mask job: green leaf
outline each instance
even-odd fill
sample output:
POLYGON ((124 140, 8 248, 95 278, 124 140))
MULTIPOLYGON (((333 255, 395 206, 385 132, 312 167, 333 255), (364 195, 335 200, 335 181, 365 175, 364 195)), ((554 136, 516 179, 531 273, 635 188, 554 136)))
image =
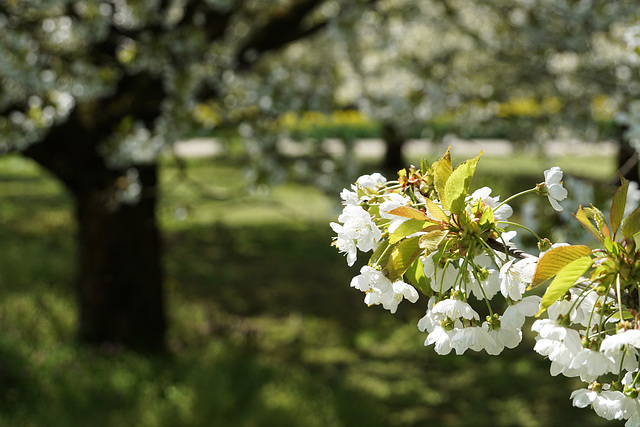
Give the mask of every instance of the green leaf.
POLYGON ((607 226, 605 217, 599 209, 592 205, 588 208, 585 208, 584 211, 589 219, 595 220, 597 228, 602 236, 602 240, 607 237, 611 237, 608 226, 607 226))
MULTIPOLYGON (((623 316, 623 320, 631 319, 634 317, 632 313, 626 310, 623 310, 622 314, 623 316)), ((610 317, 617 320, 621 319, 620 318, 620 313, 621 312, 617 311, 610 317)))
POLYGON ((439 246, 442 241, 448 234, 448 230, 440 228, 436 228, 436 226, 428 227, 433 229, 420 237, 419 246, 422 248, 427 250, 427 253, 430 253, 438 249, 439 246))
POLYGON ((612 239, 614 239, 621 222, 623 218, 626 202, 627 195, 628 191, 629 181, 622 177, 621 176, 622 183, 615 193, 613 197, 612 205, 609 217, 609 221, 613 235, 612 239))
POLYGON ((477 157, 468 160, 457 166, 450 176, 446 183, 444 193, 449 205, 449 210, 453 213, 461 213, 465 207, 465 202, 470 183, 472 179, 480 157, 483 153, 481 152, 477 157))
POLYGON ((388 274, 389 279, 393 282, 400 279, 409 267, 424 250, 419 247, 419 243, 420 237, 419 236, 403 240, 395 245, 391 252, 387 266, 388 274))
POLYGON ((421 159, 420 163, 421 173, 423 177, 425 177, 429 171, 429 164, 427 160, 425 159, 421 159))
POLYGON ((604 244, 606 251, 610 254, 615 258, 617 258, 620 252, 619 248, 616 243, 614 243, 608 236, 605 240, 604 244))
POLYGON ((628 216, 622 221, 621 228, 623 235, 627 238, 633 237, 635 235, 640 232, 640 207, 637 208, 628 216))
POLYGON ((450 204, 446 197, 445 190, 446 185, 453 171, 450 153, 451 146, 449 146, 446 152, 440 160, 436 163, 434 174, 434 185, 441 203, 445 210, 450 210, 450 204))
POLYGON ((423 212, 414 208, 406 206, 400 206, 388 212, 391 214, 411 219, 426 221, 431 221, 431 219, 423 212))
POLYGON ((581 205, 578 210, 574 216, 586 230, 602 243, 604 242, 604 237, 598 229, 596 229, 583 210, 581 205))
POLYGON ((391 250, 387 251, 387 250, 390 245, 388 239, 384 239, 380 244, 371 256, 369 260, 368 265, 373 267, 380 266, 386 266, 390 255, 391 250))
POLYGON ((428 226, 434 223, 430 222, 412 219, 411 219, 404 222, 393 232, 389 238, 389 243, 394 244, 406 237, 412 234, 422 230, 428 226))
POLYGON ((543 295, 540 309, 536 315, 537 317, 566 293, 576 282, 591 266, 593 262, 592 258, 589 256, 585 256, 572 261, 561 270, 560 270, 543 295))
POLYGON ((430 286, 430 279, 424 273, 424 267, 420 258, 416 258, 415 260, 409 267, 405 273, 405 277, 411 285, 413 285, 417 289, 424 294, 429 296, 433 294, 433 292, 430 286))
POLYGON ((495 224, 495 219, 492 208, 488 206, 487 206, 482 216, 479 221, 479 225, 483 226, 487 224, 491 224, 489 225, 495 224))
POLYGON ((529 289, 533 288, 541 284, 555 275, 569 264, 575 260, 587 256, 592 252, 589 247, 582 245, 573 245, 569 246, 561 246, 553 248, 543 254, 537 264, 536 269, 529 289))
POLYGON ((439 222, 449 223, 449 219, 445 212, 439 207, 436 203, 429 199, 425 199, 427 215, 439 222))

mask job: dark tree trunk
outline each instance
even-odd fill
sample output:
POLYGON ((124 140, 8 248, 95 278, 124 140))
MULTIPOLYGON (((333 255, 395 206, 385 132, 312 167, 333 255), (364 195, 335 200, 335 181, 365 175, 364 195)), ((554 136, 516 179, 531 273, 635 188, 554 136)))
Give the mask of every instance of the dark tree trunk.
POLYGON ((623 177, 630 181, 639 181, 638 168, 638 154, 634 148, 630 144, 628 140, 624 135, 627 129, 627 126, 618 126, 618 136, 617 141, 618 145, 617 164, 617 169, 623 177))
POLYGON ((78 337, 81 343, 100 345, 110 343, 123 345, 144 352, 162 352, 165 348, 166 321, 164 304, 160 238, 155 215, 158 174, 157 165, 135 165, 141 190, 139 202, 128 204, 118 200, 118 192, 127 186, 126 170, 119 170, 109 167, 96 148, 102 135, 90 131, 79 124, 79 118, 73 115, 68 122, 53 129, 44 142, 29 146, 22 154, 34 160, 62 181, 74 199, 77 224, 77 277, 76 288, 79 307, 78 337))
POLYGON ((157 165, 146 165, 136 167, 143 188, 141 198, 137 203, 125 204, 112 199, 114 192, 110 189, 95 189, 75 194, 78 229, 79 272, 77 286, 79 305, 79 337, 82 342, 96 344, 112 342, 143 351, 158 352, 164 350, 164 336, 166 325, 162 284, 161 248, 155 213, 157 194, 157 165))
POLYGON ((405 167, 402 152, 403 147, 406 140, 404 137, 394 124, 386 121, 383 125, 382 132, 383 139, 386 147, 386 151, 382 167, 386 173, 395 173, 399 170, 405 167))

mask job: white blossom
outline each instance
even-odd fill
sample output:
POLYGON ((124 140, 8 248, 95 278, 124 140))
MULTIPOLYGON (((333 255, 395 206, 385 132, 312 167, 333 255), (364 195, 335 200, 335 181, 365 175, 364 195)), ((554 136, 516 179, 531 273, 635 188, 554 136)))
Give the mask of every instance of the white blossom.
POLYGON ((475 351, 480 351, 488 347, 496 346, 493 338, 485 328, 481 326, 471 326, 469 327, 465 327, 458 329, 451 339, 451 347, 455 349, 457 355, 461 355, 468 349, 475 351))
POLYGON ((347 261, 349 266, 353 265, 356 259, 357 253, 356 248, 363 252, 367 252, 375 248, 382 237, 382 233, 373 222, 370 214, 361 207, 348 205, 344 208, 342 213, 337 219, 344 224, 330 223, 331 228, 338 234, 334 244, 340 251, 347 253, 347 261))
POLYGON ((355 191, 351 191, 345 188, 341 191, 340 196, 343 201, 343 204, 347 206, 357 206, 361 203, 356 192, 355 191))
POLYGON ((595 400, 593 401, 592 406, 597 415, 608 420, 629 418, 633 413, 637 412, 637 403, 634 402, 635 399, 631 399, 625 396, 622 392, 618 391, 605 390, 598 394, 595 400))
POLYGON ((535 315, 539 309, 541 301, 541 297, 534 295, 528 296, 517 302, 507 307, 501 319, 501 327, 514 328, 521 328, 524 324, 526 318, 535 315))
POLYGON ((640 329, 631 329, 612 335, 607 335, 600 345, 600 351, 609 356, 613 356, 614 354, 623 352, 627 346, 632 346, 636 348, 640 348, 640 329))
MULTIPOLYGON (((505 347, 511 349, 519 345, 522 339, 522 333, 520 328, 513 328, 506 326, 502 321, 499 329, 494 329, 489 331, 489 335, 493 340, 493 344, 486 347, 487 354, 496 355, 502 352, 505 347)), ((482 326, 488 326, 485 321, 482 326)))
POLYGON ((493 264, 489 256, 483 253, 474 259, 474 264, 480 267, 484 267, 488 276, 479 282, 472 272, 473 266, 469 265, 469 280, 466 284, 466 290, 467 296, 473 294, 478 300, 482 300, 486 298, 490 300, 500 291, 500 280, 499 271, 493 267, 493 264))
POLYGON ((584 408, 590 405, 597 399, 598 395, 596 391, 588 389, 580 389, 573 391, 570 397, 572 400, 573 406, 580 408, 584 408))
POLYGON ((499 207, 499 196, 493 197, 490 196, 492 189, 488 187, 483 187, 472 193, 468 207, 469 208, 478 201, 480 201, 491 208, 493 211, 494 218, 499 221, 503 221, 509 218, 513 212, 512 208, 507 203, 499 207))
POLYGON ((538 333, 534 350, 540 354, 548 357, 551 362, 550 372, 554 377, 560 373, 569 377, 578 376, 579 374, 572 366, 573 360, 579 352, 583 349, 580 334, 575 330, 560 326, 555 320, 547 319, 539 319, 532 326, 532 330, 538 333))
POLYGON ((514 300, 520 300, 528 285, 531 283, 538 259, 535 257, 528 257, 518 261, 513 259, 505 263, 500 270, 500 290, 504 297, 514 300))
POLYGON ((434 344, 434 349, 438 355, 446 355, 450 353, 452 349, 451 342, 452 337, 457 332, 454 330, 450 331, 446 331, 445 329, 438 325, 430 332, 425 341, 424 345, 426 346, 434 344))
POLYGON ((551 205, 556 211, 563 211, 562 206, 558 202, 563 200, 567 197, 568 193, 562 184, 562 180, 563 172, 559 167, 555 166, 548 170, 544 171, 545 183, 548 198, 551 205))
POLYGON ((378 186, 387 182, 387 180, 384 176, 379 173, 375 173, 370 175, 363 175, 358 178, 356 182, 363 187, 375 190, 378 186))
POLYGON ((466 302, 453 299, 446 299, 435 304, 433 308, 433 312, 452 319, 461 319, 459 318, 470 320, 472 319, 479 320, 479 314, 466 302))
POLYGON ((443 293, 452 288, 455 283, 458 274, 457 269, 453 267, 451 263, 447 263, 444 269, 440 268, 437 268, 433 260, 435 253, 434 251, 426 257, 422 257, 421 261, 423 264, 425 276, 430 278, 430 286, 434 292, 443 293))
POLYGON ((426 331, 431 333, 435 327, 440 325, 441 315, 434 313, 432 309, 436 302, 436 296, 431 296, 427 304, 427 310, 425 315, 419 320, 418 325, 418 329, 422 332, 426 331))
POLYGON ((343 227, 342 225, 335 223, 331 223, 330 225, 333 230, 338 234, 334 241, 334 245, 338 248, 341 253, 346 253, 347 259, 347 264, 351 267, 355 262, 357 258, 357 248, 354 239, 350 238, 346 233, 342 233, 343 227))
POLYGON ((601 375, 616 371, 616 364, 613 359, 598 351, 582 348, 575 356, 570 366, 580 377, 582 381, 588 382, 596 380, 601 375))
POLYGON ((386 309, 392 313, 396 312, 399 303, 405 298, 414 304, 420 296, 413 287, 401 281, 392 282, 381 272, 369 266, 363 266, 360 271, 361 274, 353 278, 350 286, 360 290, 366 293, 364 302, 369 306, 381 304, 386 309))

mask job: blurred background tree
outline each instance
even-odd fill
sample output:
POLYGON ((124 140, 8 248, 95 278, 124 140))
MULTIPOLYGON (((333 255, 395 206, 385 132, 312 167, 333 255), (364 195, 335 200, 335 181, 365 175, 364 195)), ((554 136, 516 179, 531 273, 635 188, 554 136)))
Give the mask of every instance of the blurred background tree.
MULTIPOLYGON (((613 120, 615 113, 628 110, 628 104, 639 95, 638 58, 627 46, 625 35, 636 22, 640 8, 636 2, 514 0, 469 2, 450 0, 439 2, 399 0, 384 2, 348 27, 344 27, 336 46, 341 49, 343 80, 338 93, 344 103, 356 105, 364 113, 383 124, 383 137, 387 143, 386 170, 395 170, 402 165, 402 144, 410 137, 441 138, 444 133, 454 133, 464 137, 503 137, 516 142, 538 143, 552 139, 578 138, 592 141, 614 137, 620 142, 620 167, 634 155, 621 126, 613 120)), ((637 167, 627 168, 627 179, 638 180, 637 167)))
MULTIPOLYGON (((537 154, 542 140, 572 136, 595 141, 625 132, 614 119, 638 93, 637 58, 624 43, 638 16, 634 2, 517 0, 438 1, 416 0, 143 1, 0 1, 0 150, 9 154, 0 160, 0 253, 0 425, 16 425, 372 425, 597 425, 604 420, 570 406, 571 379, 547 376, 548 362, 532 356, 528 345, 492 359, 480 354, 439 358, 423 346, 414 322, 424 314, 424 306, 407 304, 391 319, 377 308, 363 308, 361 295, 347 286, 353 273, 331 247, 328 221, 338 190, 359 174, 372 172, 372 160, 355 155, 359 137, 387 138, 386 170, 402 167, 405 140, 418 137, 447 142, 448 136, 509 138, 537 154), (193 180, 184 180, 177 162, 162 155, 176 141, 190 136, 212 136, 232 154, 184 161, 193 180), (114 342, 146 351, 163 351, 166 328, 172 358, 147 358, 117 346, 83 347, 71 343, 76 322, 81 342, 96 344, 114 342), (330 199, 309 186, 283 185, 264 198, 261 185, 293 178, 331 190, 330 199), (78 309, 74 308, 67 290, 69 254, 76 253, 78 309), (33 159, 66 186, 67 197, 51 179, 11 152, 33 159), (206 196, 238 192, 240 202, 206 196), (69 200, 74 201, 74 226, 69 219, 69 200), (221 192, 198 193, 209 184, 221 192)), ((527 153, 483 158, 473 186, 489 185, 501 195, 538 182, 550 161, 527 153)), ((567 174, 603 180, 615 173, 608 156, 553 159, 567 174)), ((586 203, 609 197, 575 184, 571 202, 586 203)), ((558 216, 534 205, 523 217, 545 220, 558 216)))
POLYGON ((0 129, 4 151, 17 150, 41 165, 62 181, 74 199, 78 231, 78 267, 77 290, 80 308, 79 340, 90 343, 114 342, 149 351, 163 350, 166 324, 162 291, 161 245, 154 213, 158 196, 157 157, 170 143, 189 134, 196 122, 192 111, 198 102, 222 102, 232 112, 235 104, 228 98, 221 99, 228 73, 249 70, 264 54, 322 30, 345 9, 362 6, 357 2, 328 2, 320 0, 273 1, 179 1, 112 2, 84 1, 0 2, 0 85, 0 129))
MULTIPOLYGON (((162 349, 166 325, 162 294, 161 241, 155 219, 158 156, 175 141, 205 129, 237 135, 253 162, 255 179, 282 180, 294 174, 330 187, 342 173, 353 176, 352 135, 342 135, 348 153, 341 160, 331 157, 319 140, 307 145, 302 155, 291 160, 281 149, 287 137, 295 136, 282 120, 290 112, 326 113, 354 109, 374 122, 387 146, 384 168, 391 171, 401 167, 404 141, 417 136, 439 139, 446 135, 505 137, 513 141, 537 142, 555 137, 574 136, 594 140, 608 134, 620 137, 622 165, 636 152, 625 141, 623 127, 614 124, 613 117, 638 95, 638 58, 627 49, 623 36, 636 22, 639 7, 636 2, 513 0, 468 2, 453 0, 439 2, 408 0, 365 1, 305 0, 268 2, 252 1, 159 1, 138 2, 64 1, 19 2, 0 1, 0 84, 0 130, 5 151, 18 151, 39 163, 64 183, 75 201, 78 230, 78 269, 77 289, 80 306, 79 338, 84 342, 116 342, 147 349, 162 349)), ((629 168, 629 176, 637 178, 637 168, 629 168)), ((303 133, 298 146, 305 146, 303 133)))

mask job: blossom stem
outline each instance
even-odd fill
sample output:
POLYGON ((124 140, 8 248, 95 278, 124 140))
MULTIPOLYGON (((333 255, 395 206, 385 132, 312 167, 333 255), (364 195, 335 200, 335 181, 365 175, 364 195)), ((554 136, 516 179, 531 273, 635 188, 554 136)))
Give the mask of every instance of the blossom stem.
MULTIPOLYGON (((491 259, 496 266, 500 267, 501 264, 498 263, 496 258, 496 254, 494 251, 484 239, 480 239, 481 244, 483 245, 486 250, 485 252, 491 259)), ((502 244, 506 249, 507 245, 502 236, 499 237, 502 239, 502 244)), ((509 256, 506 250, 505 252, 505 263, 508 259, 509 256)))
POLYGON ((386 183, 382 185, 380 189, 382 190, 383 189, 386 191, 398 189, 402 188, 402 185, 397 181, 387 181, 386 183))
MULTIPOLYGON (((620 362, 620 367, 618 375, 618 382, 621 382, 623 375, 622 376, 623 372, 624 361, 627 351, 626 347, 625 346, 625 350, 622 354, 620 362)), ((637 381, 637 375, 633 382, 635 383, 636 379, 637 381)))
MULTIPOLYGON (((585 287, 574 301, 569 310, 569 315, 573 311, 576 306, 580 304, 585 300, 587 296, 589 291, 591 291, 590 287, 585 287), (582 299, 582 302, 580 302, 580 299, 582 299)), ((587 338, 590 338, 588 334, 593 317, 593 315, 596 309, 596 305, 594 303, 594 305, 590 313, 590 314, 587 326, 586 333, 587 338)))
MULTIPOLYGON (((489 312, 490 316, 493 316, 493 312, 491 306, 484 290, 480 279, 477 274, 476 266, 473 261, 469 261, 469 254, 466 255, 463 265, 464 271, 468 271, 466 266, 470 264, 471 266, 471 271, 475 279, 476 280, 481 291, 489 312)), ((475 249, 476 243, 475 241, 472 241, 469 248, 469 253, 473 253, 475 249)))
MULTIPOLYGON (((640 378, 640 369, 636 374, 630 387, 635 387, 636 384, 640 378)), ((639 368, 640 366, 640 361, 639 363, 639 368)))
POLYGON ((521 224, 509 221, 498 221, 498 223, 510 225, 515 226, 522 228, 532 234, 538 241, 542 241, 542 238, 536 233, 527 227, 521 224))
POLYGON ((536 190, 535 186, 534 188, 528 189, 511 196, 506 199, 502 202, 495 208, 493 210, 494 212, 502 206, 506 204, 508 202, 518 197, 526 194, 531 193, 536 191, 536 190))
POLYGON ((493 312, 489 301, 483 287, 480 279, 477 274, 477 272, 475 269, 475 265, 472 265, 472 273, 474 276, 483 295, 483 297, 487 306, 490 316, 493 317, 493 312))
POLYGON ((621 323, 624 320, 622 308, 621 293, 620 275, 618 273, 616 276, 616 290, 619 308, 620 319, 621 323))
MULTIPOLYGON (((383 252, 378 259, 378 260, 383 259, 389 250, 391 249, 393 245, 387 245, 383 252)), ((372 267, 380 267, 376 261, 376 265, 372 267)))

